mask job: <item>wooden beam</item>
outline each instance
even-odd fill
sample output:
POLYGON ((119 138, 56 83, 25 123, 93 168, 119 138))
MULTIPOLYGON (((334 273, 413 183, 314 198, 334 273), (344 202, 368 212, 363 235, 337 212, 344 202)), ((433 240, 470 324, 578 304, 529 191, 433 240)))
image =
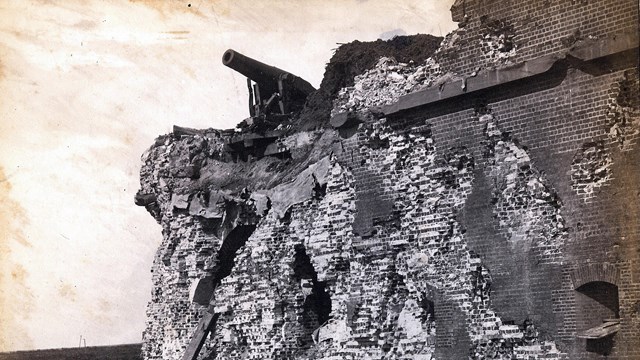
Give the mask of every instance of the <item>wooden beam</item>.
POLYGON ((579 338, 590 339, 599 339, 614 334, 620 330, 619 318, 617 321, 607 321, 600 325, 589 329, 583 332, 578 335, 579 338))
POLYGON ((211 331, 215 324, 219 316, 219 314, 214 313, 210 310, 208 310, 200 321, 182 358, 182 360, 196 360, 201 349, 207 337, 211 331))

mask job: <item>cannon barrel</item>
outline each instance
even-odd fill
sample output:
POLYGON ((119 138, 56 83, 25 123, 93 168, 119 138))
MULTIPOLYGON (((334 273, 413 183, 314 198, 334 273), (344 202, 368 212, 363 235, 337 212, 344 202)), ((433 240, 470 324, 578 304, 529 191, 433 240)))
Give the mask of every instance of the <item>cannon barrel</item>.
POLYGON ((229 48, 223 55, 222 60, 224 65, 231 68, 244 75, 248 78, 259 84, 264 89, 271 93, 278 92, 278 80, 286 81, 297 91, 307 96, 316 89, 312 85, 303 79, 279 68, 265 64, 259 61, 253 59, 229 48))

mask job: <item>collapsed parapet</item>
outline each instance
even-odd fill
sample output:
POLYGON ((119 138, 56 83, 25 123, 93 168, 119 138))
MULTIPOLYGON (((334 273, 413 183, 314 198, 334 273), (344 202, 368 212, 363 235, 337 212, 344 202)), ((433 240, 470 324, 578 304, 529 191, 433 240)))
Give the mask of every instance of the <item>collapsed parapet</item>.
MULTIPOLYGON (((258 132, 175 129, 172 135, 161 137, 143 158, 142 187, 138 200, 162 223, 164 239, 153 266, 154 288, 144 339, 145 359, 177 359, 184 355, 193 334, 200 334, 200 359, 436 358, 445 359, 634 357, 638 355, 638 234, 636 193, 639 183, 637 40, 621 31, 637 20, 637 13, 623 13, 620 23, 588 25, 575 40, 564 37, 572 31, 562 29, 552 41, 543 40, 540 54, 530 52, 537 42, 522 43, 521 12, 516 5, 495 9, 497 2, 466 1, 462 26, 426 64, 439 67, 439 71, 404 71, 414 65, 385 62, 356 79, 353 88, 341 91, 345 104, 357 96, 367 97, 318 130, 305 132, 298 127, 258 132), (392 87, 374 93, 359 84, 375 84, 377 77, 394 80, 392 87), (474 64, 468 53, 488 52, 474 64), (204 318, 209 338, 197 331, 204 318), (402 93, 411 75, 410 94, 402 93), (484 32, 480 46, 471 41, 484 32)), ((599 5, 582 8, 579 2, 554 1, 549 7, 565 6, 573 16, 587 18, 599 5)), ((545 6, 534 2, 530 17, 544 12, 545 6)))
MULTIPOLYGON (((143 155, 143 165, 141 171, 142 185, 136 197, 136 204, 143 206, 161 223, 166 217, 170 218, 174 209, 182 210, 191 215, 206 219, 220 218, 229 213, 228 203, 244 203, 248 200, 256 201, 261 213, 267 210, 266 195, 256 199, 250 196, 252 190, 259 189, 266 194, 272 189, 283 183, 295 181, 296 177, 308 167, 329 154, 337 138, 334 131, 302 132, 287 136, 247 134, 237 135, 232 131, 204 130, 204 131, 192 130, 186 132, 183 128, 175 127, 171 135, 159 137, 155 145, 143 155), (163 209, 161 204, 172 205, 167 209, 163 209)), ((283 206, 275 199, 269 202, 268 206, 283 206)))
POLYGON ((276 213, 284 217, 290 207, 320 193, 326 184, 324 178, 328 166, 327 157, 337 138, 334 131, 320 132, 303 132, 277 138, 239 135, 233 131, 197 130, 176 127, 172 134, 158 138, 155 145, 144 154, 141 172, 141 188, 136 198, 137 203, 146 207, 162 226, 164 239, 154 261, 153 273, 154 289, 152 299, 148 309, 149 319, 145 335, 144 350, 147 358, 180 358, 200 317, 204 315, 209 304, 210 293, 232 270, 236 251, 242 247, 266 213, 276 213), (264 150, 272 144, 277 144, 277 150, 270 153, 264 150), (241 155, 251 150, 253 155, 241 155))

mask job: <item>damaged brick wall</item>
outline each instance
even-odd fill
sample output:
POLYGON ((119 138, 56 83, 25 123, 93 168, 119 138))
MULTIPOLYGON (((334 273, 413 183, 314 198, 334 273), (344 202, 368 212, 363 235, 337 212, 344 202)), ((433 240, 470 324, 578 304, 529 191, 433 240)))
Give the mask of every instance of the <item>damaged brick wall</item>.
POLYGON ((568 50, 580 43, 608 37, 623 33, 637 33, 638 14, 637 3, 626 0, 598 1, 592 0, 536 0, 522 3, 493 0, 456 0, 452 8, 452 19, 459 23, 459 29, 447 35, 444 46, 439 49, 436 58, 445 71, 450 71, 462 76, 468 76, 475 71, 524 61, 568 50))
MULTIPOLYGON (((521 357, 524 353, 551 358, 560 356, 553 343, 540 342, 537 336, 532 336, 534 326, 527 323, 505 324, 491 307, 491 275, 478 256, 468 249, 464 227, 457 219, 472 188, 475 159, 465 147, 454 147, 440 153, 431 135, 431 126, 427 124, 396 132, 374 123, 380 130, 367 132, 369 136, 361 136, 360 157, 349 161, 357 174, 359 165, 368 167, 384 177, 381 198, 393 198, 393 208, 386 220, 375 226, 374 234, 382 234, 375 243, 387 242, 398 250, 397 259, 410 296, 420 301, 425 299, 433 301, 436 337, 431 350, 436 358, 502 358, 521 357), (387 147, 370 149, 371 138, 388 140, 387 147), (466 339, 468 347, 461 346, 461 339, 466 339)), ((353 157, 347 153, 346 162, 353 157)))
POLYGON ((178 131, 160 138, 143 157, 140 195, 136 198, 162 225, 164 239, 153 265, 154 288, 143 345, 145 359, 179 359, 209 303, 216 317, 211 336, 205 342, 199 359, 601 359, 634 359, 640 357, 640 223, 640 165, 637 48, 597 55, 585 61, 566 55, 575 46, 637 28, 638 16, 632 2, 619 0, 606 6, 594 1, 536 1, 524 4, 471 0, 456 2, 452 11, 462 28, 446 37, 440 49, 423 64, 400 64, 386 58, 339 92, 331 125, 338 128, 263 135, 207 130, 178 131), (384 114, 379 107, 425 87, 441 89, 455 80, 546 55, 557 55, 557 62, 543 72, 481 91, 384 114), (578 336, 611 316, 619 325, 617 332, 601 340, 586 340, 578 336), (238 156, 239 151, 267 156, 238 156), (606 15, 591 20, 595 11, 606 15))
POLYGON ((574 156, 571 166, 571 178, 574 190, 580 195, 584 197, 586 202, 590 198, 599 187, 604 186, 610 181, 612 160, 609 153, 605 147, 604 141, 600 141, 584 143, 581 149, 577 150, 574 156))
MULTIPOLYGON (((370 128, 335 149, 336 156, 332 160, 322 159, 330 166, 315 166, 313 175, 322 191, 311 192, 310 197, 278 213, 272 205, 235 257, 233 271, 222 280, 215 293, 216 312, 220 314, 213 340, 203 350, 204 358, 229 359, 255 356, 261 358, 359 358, 366 357, 431 358, 437 351, 475 358, 520 356, 531 354, 559 357, 553 342, 540 341, 533 323, 504 324, 490 307, 491 276, 479 257, 467 249, 463 227, 456 218, 472 188, 474 158, 465 148, 452 148, 443 155, 437 153, 428 124, 400 132, 389 128, 383 119, 371 124, 370 128), (355 184, 363 183, 361 167, 382 177, 377 191, 392 204, 389 214, 370 223, 372 230, 355 234, 351 225, 355 222, 359 197, 368 196, 365 188, 357 192, 355 184), (307 257, 307 272, 295 271, 300 256, 307 257), (461 332, 468 340, 471 348, 456 347, 461 332), (449 350, 436 349, 437 342, 448 345, 449 350)), ((146 336, 166 339, 159 344, 147 340, 145 349, 147 358, 176 358, 186 345, 184 334, 193 331, 198 313, 204 307, 187 303, 189 283, 198 277, 220 271, 209 263, 223 252, 219 236, 209 235, 209 244, 218 249, 217 254, 203 251, 197 246, 207 231, 191 210, 201 199, 172 195, 165 218, 173 231, 166 237, 179 243, 167 246, 156 268, 166 269, 165 279, 157 279, 156 290, 173 299, 154 297, 148 313, 166 315, 165 320, 152 315, 146 336)), ((292 185, 272 189, 268 196, 277 199, 280 191, 292 192, 292 185)), ((255 209, 246 208, 242 213, 255 215, 255 209)), ((303 171, 298 177, 307 177, 310 173, 303 171)))
POLYGON ((477 160, 473 189, 462 212, 469 247, 481 257, 492 278, 492 301, 499 315, 508 322, 531 319, 544 338, 554 338, 570 358, 599 358, 602 354, 587 350, 587 343, 576 336, 593 324, 592 313, 580 306, 583 295, 571 285, 570 274, 583 262, 614 264, 624 275, 616 286, 619 296, 622 329, 614 337, 617 348, 608 350, 608 357, 633 358, 639 356, 635 347, 639 326, 635 305, 640 299, 638 292, 638 225, 639 150, 635 143, 623 149, 610 135, 608 117, 610 105, 618 96, 610 89, 628 78, 626 67, 634 67, 637 57, 633 57, 625 64, 621 64, 605 74, 592 75, 577 69, 562 69, 526 83, 516 83, 503 89, 456 101, 446 101, 395 115, 388 121, 398 128, 427 119, 431 123, 434 141, 446 148, 466 146, 477 160), (535 237, 553 239, 554 252, 524 253, 511 242, 514 237, 534 241, 535 237), (541 207, 517 209, 518 203, 534 205, 541 200, 541 207), (498 160, 493 152, 497 143, 503 154, 498 160), (498 209, 513 207, 512 218, 498 209), (523 172, 515 166, 520 162, 527 164, 523 172), (536 222, 521 222, 531 216, 536 222), (523 230, 532 236, 518 236, 523 230), (508 188, 507 178, 512 179, 512 187, 508 188), (510 203, 504 196, 519 200, 510 203), (512 165, 503 161, 511 156, 512 165), (537 187, 541 191, 526 194, 537 187), (502 180, 495 177, 502 173, 502 180))
MULTIPOLYGON (((493 185, 493 211, 499 227, 513 249, 516 249, 522 258, 517 260, 524 261, 526 257, 533 256, 537 258, 538 263, 557 262, 561 261, 561 250, 566 232, 564 221, 560 213, 561 203, 556 193, 548 187, 540 172, 535 168, 525 148, 512 139, 510 135, 501 131, 494 117, 488 113, 480 117, 479 121, 486 122, 485 137, 486 177, 493 185)), ((526 275, 523 280, 528 280, 526 275)))
POLYGON ((617 144, 622 150, 630 150, 636 143, 640 133, 640 94, 638 91, 640 84, 638 68, 625 70, 623 79, 612 84, 608 104, 607 121, 609 140, 617 144))
POLYGON ((310 163, 319 162, 331 146, 330 133, 324 137, 315 133, 300 133, 280 140, 281 146, 293 154, 293 160, 285 161, 277 157, 268 157, 254 163, 232 162, 225 143, 232 135, 213 130, 186 133, 178 133, 158 138, 155 145, 144 154, 141 172, 141 188, 136 199, 137 203, 145 206, 162 226, 163 240, 156 255, 152 271, 153 289, 151 301, 147 309, 147 326, 143 335, 143 353, 145 358, 163 359, 180 358, 195 327, 206 309, 207 298, 203 304, 192 302, 194 287, 204 277, 212 280, 214 286, 230 273, 234 263, 234 253, 243 247, 257 222, 265 212, 278 213, 313 191, 313 181, 302 185, 312 184, 306 192, 276 196, 247 192, 246 183, 268 188, 280 183, 286 183, 297 175, 296 168, 305 169, 310 163))

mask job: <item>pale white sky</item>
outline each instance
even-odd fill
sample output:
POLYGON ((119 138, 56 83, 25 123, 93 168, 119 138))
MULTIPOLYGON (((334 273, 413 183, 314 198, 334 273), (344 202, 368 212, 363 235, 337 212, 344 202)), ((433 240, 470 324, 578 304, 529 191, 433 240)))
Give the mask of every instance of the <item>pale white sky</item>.
POLYGON ((151 285, 150 272, 153 256, 161 238, 161 228, 143 208, 133 205, 133 197, 138 187, 139 157, 158 135, 170 132, 172 124, 198 128, 230 128, 248 115, 245 78, 220 64, 222 53, 229 48, 299 75, 318 86, 336 43, 374 40, 384 33, 399 31, 443 35, 455 28, 448 10, 454 0, 361 0, 257 1, 253 0, 131 1, 18 1, 0 0, 0 351, 77 346, 80 335, 85 336, 88 346, 140 342, 151 285))

